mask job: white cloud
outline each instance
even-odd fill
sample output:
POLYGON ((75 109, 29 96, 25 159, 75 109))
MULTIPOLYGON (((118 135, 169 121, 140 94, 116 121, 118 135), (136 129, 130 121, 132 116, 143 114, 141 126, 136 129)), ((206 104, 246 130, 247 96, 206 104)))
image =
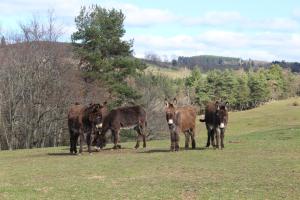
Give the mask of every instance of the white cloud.
POLYGON ((274 30, 294 30, 299 28, 300 26, 299 21, 293 19, 285 18, 275 18, 271 19, 251 21, 249 19, 248 25, 246 22, 246 25, 250 27, 250 28, 274 30))
MULTIPOLYGON (((240 57, 245 59, 249 58, 266 60, 270 61, 276 59, 295 60, 300 61, 300 9, 296 8, 291 14, 290 18, 286 17, 285 18, 253 19, 243 16, 243 13, 236 11, 209 11, 199 16, 194 17, 188 16, 182 16, 167 9, 150 8, 146 8, 132 4, 103 0, 100 5, 106 8, 111 8, 122 9, 126 17, 125 22, 127 32, 125 38, 134 38, 134 49, 137 56, 142 57, 145 52, 153 51, 161 55, 177 55, 188 56, 204 54, 209 54, 240 57), (157 28, 157 25, 171 26, 175 32, 168 31, 168 37, 161 34, 151 35, 149 30, 157 28), (196 29, 201 30, 198 35, 193 35, 196 29), (138 28, 132 33, 130 28, 138 28)), ((58 20, 63 22, 63 32, 69 37, 76 29, 73 22, 76 15, 78 15, 80 7, 84 5, 88 6, 96 0, 53 0, 49 1, 35 0, 0 0, 0 6, 1 10, 0 17, 0 21, 7 20, 7 24, 2 23, 2 29, 6 30, 8 24, 19 17, 29 16, 33 13, 44 15, 48 9, 54 8, 58 20)))
POLYGON ((300 18, 300 8, 295 8, 292 13, 295 18, 300 18))
POLYGON ((207 31, 203 33, 199 36, 199 39, 203 41, 208 45, 212 46, 216 46, 226 48, 237 48, 245 46, 249 44, 249 38, 245 35, 241 33, 229 31, 218 31, 214 30, 216 31, 207 31))
POLYGON ((44 14, 48 9, 55 9, 55 13, 59 16, 74 16, 79 13, 78 12, 80 8, 81 5, 83 5, 81 0, 62 0, 64 1, 58 0, 47 1, 35 0, 10 0, 12 1, 6 0, 2 0, 0 3, 1 11, 1 15, 5 16, 6 15, 16 15, 17 12, 19 16, 20 15, 36 13, 44 14))
POLYGON ((235 23, 239 22, 243 20, 243 18, 239 12, 233 11, 226 11, 228 12, 222 11, 211 11, 206 13, 202 16, 200 17, 184 17, 182 20, 183 23, 189 25, 221 25, 231 23, 235 23))
POLYGON ((125 22, 126 25, 132 26, 136 26, 140 27, 154 25, 158 24, 174 22, 177 18, 171 11, 164 9, 143 8, 136 6, 132 4, 119 3, 115 2, 107 2, 102 5, 103 6, 107 8, 112 8, 121 9, 124 13, 126 17, 125 22))
POLYGON ((206 31, 196 36, 180 35, 171 37, 167 37, 148 35, 140 35, 135 38, 135 44, 134 48, 137 56, 142 58, 145 52, 154 52, 160 55, 169 55, 188 56, 208 54, 215 55, 239 57, 245 59, 251 58, 252 59, 272 61, 286 59, 284 60, 296 61, 300 61, 300 34, 292 33, 294 34, 289 34, 266 32, 251 34, 244 34, 236 32, 214 31, 206 31))

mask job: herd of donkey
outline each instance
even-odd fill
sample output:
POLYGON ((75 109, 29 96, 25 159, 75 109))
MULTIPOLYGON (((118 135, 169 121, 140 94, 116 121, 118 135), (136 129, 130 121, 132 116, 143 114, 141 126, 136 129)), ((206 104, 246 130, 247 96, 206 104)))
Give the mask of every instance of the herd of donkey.
MULTIPOLYGON (((71 106, 68 115, 68 124, 70 135, 70 154, 77 154, 77 142, 79 137, 80 145, 79 153, 81 154, 83 150, 83 145, 85 138, 87 143, 89 153, 92 153, 91 145, 95 145, 97 151, 105 147, 107 140, 107 136, 106 134, 110 129, 114 144, 113 148, 116 149, 122 148, 119 144, 120 130, 133 128, 137 133, 137 139, 135 149, 139 148, 140 142, 143 139, 143 147, 146 148, 146 139, 147 117, 145 109, 141 106, 134 106, 120 107, 109 111, 106 101, 102 104, 91 104, 87 106, 81 105, 78 102, 71 106)), ((179 151, 179 136, 180 132, 185 133, 185 148, 189 148, 190 138, 192 147, 194 150, 196 148, 195 135, 196 116, 197 114, 196 107, 189 105, 180 107, 176 106, 177 100, 175 99, 171 102, 165 99, 165 107, 166 121, 169 127, 171 143, 170 151, 179 151)), ((205 122, 207 130, 207 148, 211 143, 214 148, 224 148, 224 137, 225 131, 228 121, 228 102, 224 103, 218 101, 208 103, 205 108, 205 118, 200 120, 201 122, 205 122)))

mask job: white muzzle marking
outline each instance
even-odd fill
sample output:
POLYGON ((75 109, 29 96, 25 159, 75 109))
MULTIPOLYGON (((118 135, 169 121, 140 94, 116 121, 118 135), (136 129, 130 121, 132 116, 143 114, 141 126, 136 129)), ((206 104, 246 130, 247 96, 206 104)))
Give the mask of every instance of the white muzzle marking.
POLYGON ((173 119, 169 119, 168 122, 169 125, 173 124, 173 119))
POLYGON ((102 123, 98 124, 97 123, 96 128, 102 128, 102 123))
POLYGON ((225 128, 225 124, 224 123, 220 123, 220 128, 225 128))

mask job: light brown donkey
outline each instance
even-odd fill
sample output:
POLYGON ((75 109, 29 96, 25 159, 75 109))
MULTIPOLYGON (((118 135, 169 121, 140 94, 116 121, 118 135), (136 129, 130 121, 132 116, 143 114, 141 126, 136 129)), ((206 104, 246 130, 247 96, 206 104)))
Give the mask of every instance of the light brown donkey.
POLYGON ((183 132, 185 135, 185 149, 189 148, 189 141, 191 137, 192 143, 191 141, 193 150, 194 149, 196 148, 195 135, 195 130, 196 112, 196 108, 192 106, 187 106, 177 107, 174 105, 178 102, 177 101, 175 97, 172 103, 166 100, 165 101, 165 106, 166 119, 169 127, 170 133, 171 144, 170 149, 172 151, 178 151, 179 149, 179 132, 183 132))

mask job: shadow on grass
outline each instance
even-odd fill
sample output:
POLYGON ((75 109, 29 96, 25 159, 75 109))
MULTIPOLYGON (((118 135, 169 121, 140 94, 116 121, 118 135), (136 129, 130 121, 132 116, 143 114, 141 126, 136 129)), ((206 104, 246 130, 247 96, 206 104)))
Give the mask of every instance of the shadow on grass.
POLYGON ((79 154, 71 154, 68 152, 62 152, 58 153, 49 153, 46 155, 51 156, 76 156, 79 154))
MULTIPOLYGON (((139 153, 162 153, 171 152, 170 149, 162 148, 155 148, 157 149, 152 149, 136 152, 139 153)), ((194 149, 191 148, 187 149, 186 149, 182 147, 180 147, 179 151, 201 151, 207 149, 204 147, 198 147, 194 149)))
MULTIPOLYGON (((169 148, 157 148, 145 149, 141 148, 137 149, 132 148, 122 147, 121 149, 107 148, 105 148, 99 151, 93 150, 92 153, 98 154, 105 153, 103 154, 120 153, 161 153, 166 153, 171 152, 169 148)), ((53 153, 49 153, 46 155, 51 156, 77 156, 80 154, 71 154, 68 152, 57 152, 53 153)), ((183 148, 185 147, 180 147, 179 151, 202 151, 207 149, 209 148, 202 147, 198 147, 194 149, 191 148, 187 149, 183 148)), ((88 152, 87 151, 83 151, 82 154, 88 154, 88 152)))

